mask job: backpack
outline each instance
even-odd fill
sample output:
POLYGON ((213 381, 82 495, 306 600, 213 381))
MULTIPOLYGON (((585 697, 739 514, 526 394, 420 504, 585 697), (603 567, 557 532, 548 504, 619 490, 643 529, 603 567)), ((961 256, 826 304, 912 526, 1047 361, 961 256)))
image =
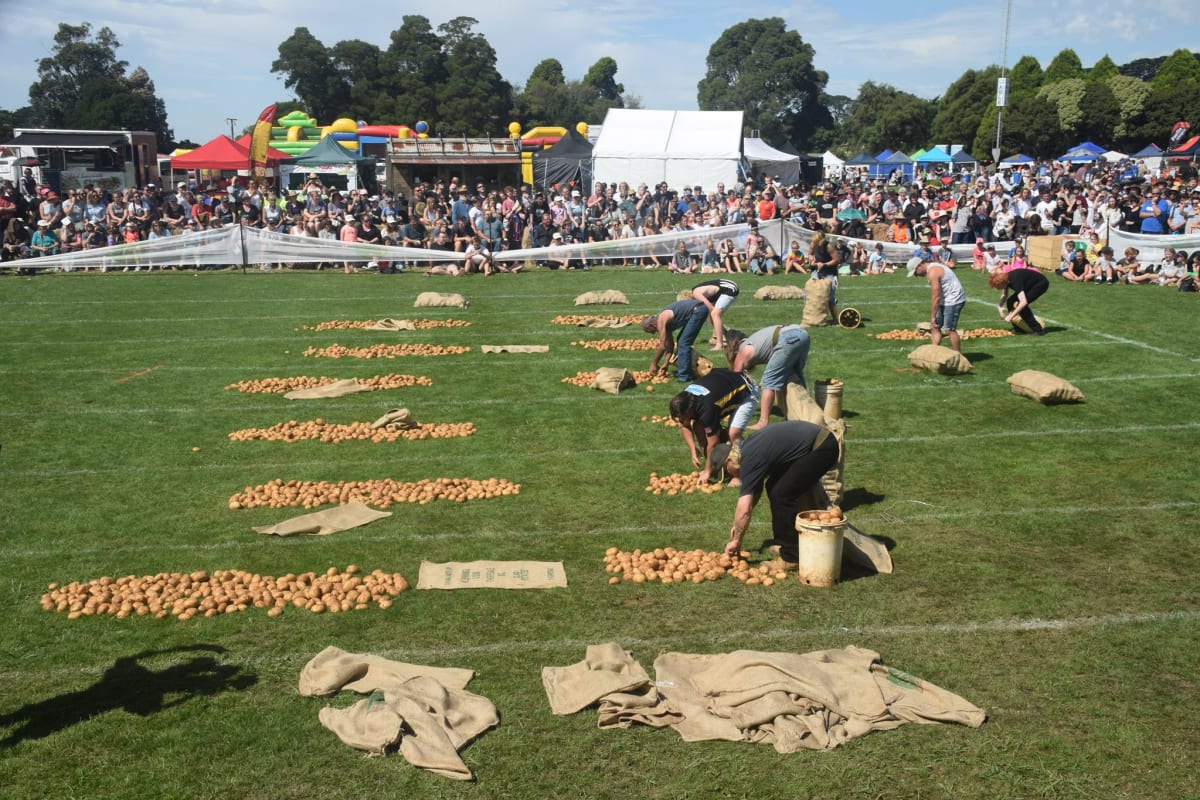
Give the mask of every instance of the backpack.
POLYGON ((1187 276, 1180 282, 1178 290, 1181 292, 1196 292, 1200 291, 1200 284, 1195 276, 1187 276))

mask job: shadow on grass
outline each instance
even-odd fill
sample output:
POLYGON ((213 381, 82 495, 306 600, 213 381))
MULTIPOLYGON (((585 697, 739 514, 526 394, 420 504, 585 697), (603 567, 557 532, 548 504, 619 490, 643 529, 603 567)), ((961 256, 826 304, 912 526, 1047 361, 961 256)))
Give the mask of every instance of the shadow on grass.
POLYGON ((860 510, 881 502, 886 499, 885 495, 878 494, 864 488, 859 487, 846 490, 844 493, 841 505, 843 511, 848 511, 858 509, 860 510))
POLYGON ((991 354, 983 352, 974 352, 970 353, 964 352, 963 355, 967 360, 974 364, 993 359, 991 354))
POLYGON ((13 712, 0 715, 0 728, 18 728, 0 741, 0 747, 12 747, 24 740, 44 738, 100 714, 121 709, 129 713, 144 717, 179 705, 194 697, 216 695, 224 691, 243 690, 257 683, 257 676, 238 667, 221 663, 211 655, 197 655, 159 670, 147 668, 140 662, 153 657, 176 653, 199 652, 220 654, 226 652, 223 647, 199 644, 143 652, 133 656, 118 658, 91 687, 36 702, 32 702, 13 712))

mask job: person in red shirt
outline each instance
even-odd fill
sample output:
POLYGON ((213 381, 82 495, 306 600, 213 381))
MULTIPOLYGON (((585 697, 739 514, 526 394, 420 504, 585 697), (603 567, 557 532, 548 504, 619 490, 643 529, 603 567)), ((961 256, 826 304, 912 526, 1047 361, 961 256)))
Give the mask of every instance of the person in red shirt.
POLYGON ((767 221, 775 218, 778 214, 778 208, 775 199, 775 192, 771 187, 764 190, 762 197, 758 202, 756 210, 759 221, 767 221))

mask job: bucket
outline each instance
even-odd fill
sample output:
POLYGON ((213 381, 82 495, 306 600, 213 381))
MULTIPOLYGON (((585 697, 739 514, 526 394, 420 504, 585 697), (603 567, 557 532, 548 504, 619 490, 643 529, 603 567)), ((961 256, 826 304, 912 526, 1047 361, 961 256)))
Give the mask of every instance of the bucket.
POLYGON ((834 420, 842 418, 842 400, 844 384, 839 379, 830 379, 825 381, 817 381, 814 386, 814 399, 822 408, 827 419, 834 420))
POLYGON ((818 587, 829 587, 838 582, 840 575, 846 523, 844 519, 836 523, 816 523, 797 517, 796 528, 798 532, 798 568, 799 580, 808 585, 818 587))

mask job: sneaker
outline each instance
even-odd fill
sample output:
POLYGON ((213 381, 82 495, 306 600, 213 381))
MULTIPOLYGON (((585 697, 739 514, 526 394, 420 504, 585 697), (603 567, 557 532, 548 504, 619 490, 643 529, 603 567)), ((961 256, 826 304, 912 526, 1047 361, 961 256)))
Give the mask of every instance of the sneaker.
POLYGON ((1102 284, 1103 282, 1103 276, 1099 276, 1094 279, 1094 283, 1098 285, 1102 284))
POLYGON ((1110 277, 1107 282, 1111 285, 1111 284, 1115 284, 1116 282, 1115 278, 1111 277, 1110 277))

